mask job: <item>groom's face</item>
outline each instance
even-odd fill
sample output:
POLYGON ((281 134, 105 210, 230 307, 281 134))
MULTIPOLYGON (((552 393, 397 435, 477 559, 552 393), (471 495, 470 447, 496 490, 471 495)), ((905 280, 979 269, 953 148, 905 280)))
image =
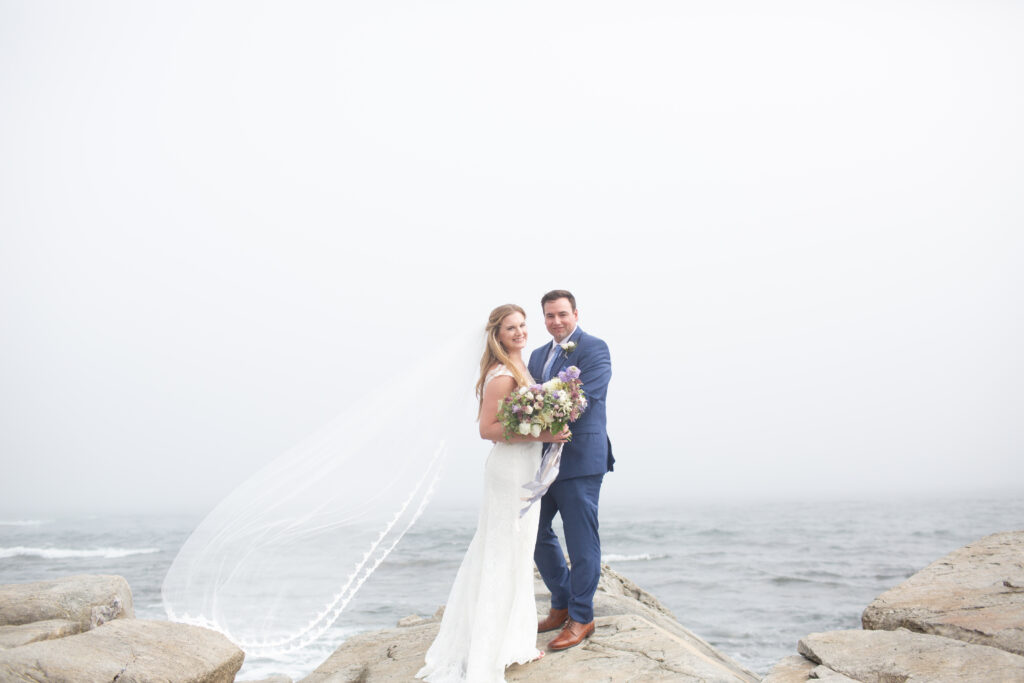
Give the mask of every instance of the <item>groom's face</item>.
POLYGON ((579 311, 573 310, 568 298, 560 298, 555 300, 546 302, 543 307, 545 324, 548 331, 555 339, 560 341, 570 334, 577 324, 579 311))

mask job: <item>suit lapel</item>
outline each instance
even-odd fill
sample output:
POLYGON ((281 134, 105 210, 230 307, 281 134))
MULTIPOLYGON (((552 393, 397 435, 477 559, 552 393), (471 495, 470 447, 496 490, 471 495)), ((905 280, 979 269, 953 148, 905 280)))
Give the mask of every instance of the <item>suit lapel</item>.
POLYGON ((546 355, 539 358, 537 357, 542 355, 538 352, 542 349, 546 349, 548 347, 542 347, 540 349, 536 350, 531 354, 530 361, 528 365, 528 369, 531 375, 534 379, 538 383, 543 381, 541 374, 543 370, 543 363, 546 358, 546 355))

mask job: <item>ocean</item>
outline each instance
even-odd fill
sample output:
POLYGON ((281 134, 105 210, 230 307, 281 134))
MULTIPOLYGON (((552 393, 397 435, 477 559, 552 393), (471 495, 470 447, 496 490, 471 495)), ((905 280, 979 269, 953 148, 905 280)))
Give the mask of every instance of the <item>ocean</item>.
MULTIPOLYGON (((1024 528, 1024 499, 1004 497, 967 499, 737 502, 601 506, 603 561, 657 597, 688 628, 744 666, 763 676, 778 659, 795 653, 798 639, 811 632, 860 627, 860 614, 873 598, 952 550, 993 532, 1024 528)), ((0 584, 44 580, 77 573, 113 573, 123 575, 131 584, 137 618, 166 619, 160 595, 161 582, 179 547, 200 519, 191 515, 130 516, 107 515, 0 520, 0 584)), ((282 660, 248 658, 237 679, 256 679, 281 672, 297 680, 311 672, 346 638, 358 632, 390 627, 409 614, 431 615, 442 604, 474 530, 477 510, 430 508, 367 583, 332 629, 317 643, 282 660)))

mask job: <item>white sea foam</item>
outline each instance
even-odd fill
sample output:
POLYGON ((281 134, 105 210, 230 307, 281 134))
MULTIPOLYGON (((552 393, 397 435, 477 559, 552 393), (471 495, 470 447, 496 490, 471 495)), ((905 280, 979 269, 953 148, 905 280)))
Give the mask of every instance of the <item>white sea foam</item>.
POLYGON ((0 547, 0 558, 25 557, 35 557, 47 559, 84 558, 104 558, 108 559, 119 558, 141 554, 148 554, 160 552, 160 548, 118 548, 114 547, 104 548, 82 549, 52 548, 43 548, 17 546, 13 547, 0 547))
POLYGON ((0 526, 37 526, 48 523, 48 520, 0 520, 0 526))
POLYGON ((610 554, 602 556, 602 561, 606 563, 619 562, 645 561, 668 558, 668 554, 656 554, 645 553, 641 554, 624 555, 620 554, 610 554))

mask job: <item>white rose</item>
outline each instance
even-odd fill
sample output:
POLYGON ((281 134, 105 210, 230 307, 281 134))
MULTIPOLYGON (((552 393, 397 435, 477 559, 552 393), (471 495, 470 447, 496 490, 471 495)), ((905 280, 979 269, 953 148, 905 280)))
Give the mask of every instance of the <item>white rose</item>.
POLYGON ((521 422, 519 425, 519 432, 523 435, 529 434, 531 431, 531 427, 530 423, 526 422, 521 422))
POLYGON ((538 424, 533 424, 530 430, 531 434, 535 437, 539 437, 541 432, 541 426, 538 424))
POLYGON ((534 408, 533 407, 528 405, 524 408, 524 412, 528 415, 532 414, 534 412, 534 408))

